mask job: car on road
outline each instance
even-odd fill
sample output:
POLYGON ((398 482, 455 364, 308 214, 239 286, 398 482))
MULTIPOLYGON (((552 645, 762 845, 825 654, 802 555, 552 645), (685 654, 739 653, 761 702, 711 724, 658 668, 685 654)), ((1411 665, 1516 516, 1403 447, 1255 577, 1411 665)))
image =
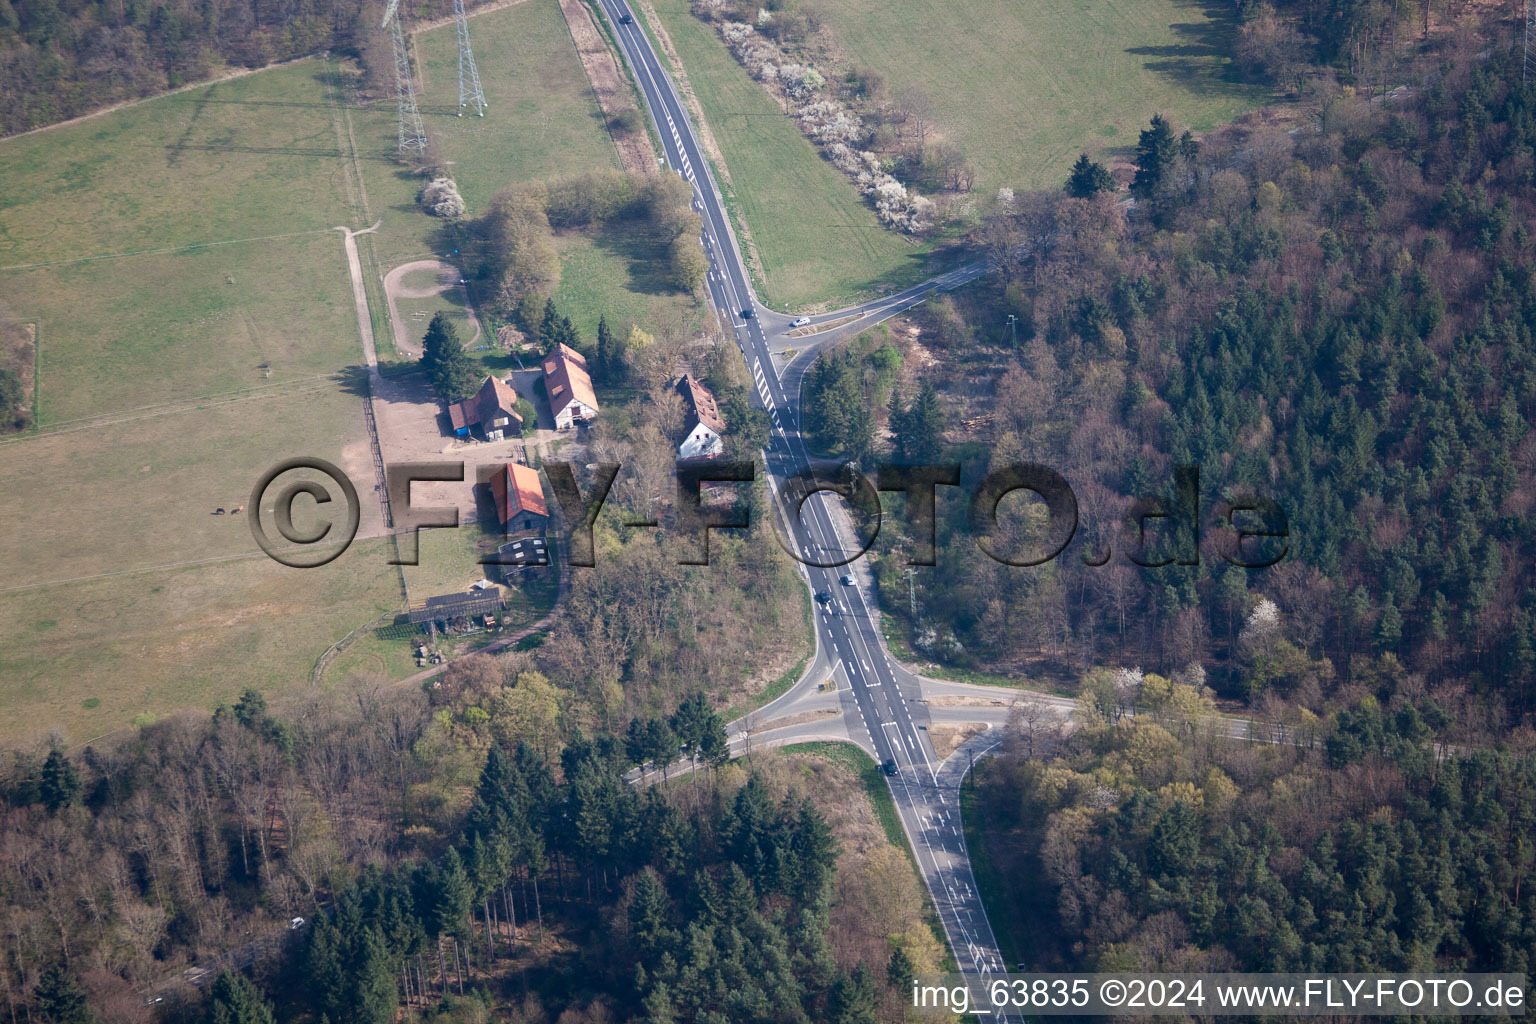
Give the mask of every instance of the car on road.
POLYGON ((853 586, 856 582, 853 573, 848 573, 843 575, 840 579, 841 584, 845 586, 853 586))
POLYGON ((740 311, 743 319, 752 319, 754 316, 754 310, 750 308, 746 308, 740 311))
POLYGON ((817 593, 815 596, 817 602, 825 606, 831 602, 831 596, 829 592, 823 591, 817 593))
POLYGON ((626 25, 633 24, 634 19, 630 13, 625 12, 620 14, 619 19, 620 23, 626 25))
POLYGON ((810 318, 806 316, 802 316, 793 320, 790 326, 797 328, 810 324, 810 318))
POLYGON ((897 765, 894 759, 887 758, 884 762, 882 766, 883 773, 888 776, 895 776, 898 771, 897 765))

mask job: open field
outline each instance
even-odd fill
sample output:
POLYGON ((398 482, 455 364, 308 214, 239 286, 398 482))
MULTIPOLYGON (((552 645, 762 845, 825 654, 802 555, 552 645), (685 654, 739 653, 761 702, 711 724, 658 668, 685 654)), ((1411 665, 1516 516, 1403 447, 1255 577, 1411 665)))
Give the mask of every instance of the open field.
MULTIPOLYGON (((515 183, 566 177, 597 169, 619 169, 620 161, 555 0, 527 0, 470 19, 471 36, 489 105, 487 117, 457 116, 456 40, 451 24, 414 35, 418 72, 424 84, 420 103, 429 136, 450 165, 471 217, 481 214, 496 191, 515 183)), ((623 226, 594 234, 570 233, 559 239, 564 274, 554 299, 588 337, 593 335, 599 315, 606 312, 612 322, 638 322, 650 329, 660 320, 681 321, 696 313, 694 298, 672 292, 651 258, 666 255, 623 226)), ((392 160, 396 113, 392 101, 381 101, 364 110, 350 111, 368 195, 370 217, 384 217, 379 232, 359 239, 372 279, 403 262, 436 252, 451 260, 456 236, 444 222, 421 215, 415 199, 421 180, 392 160)), ((409 329, 416 337, 425 331, 425 320, 410 322, 409 329)))
POLYGON ((985 196, 1001 186, 1052 187, 1062 183, 1079 152, 1122 157, 1131 151, 1150 116, 1160 111, 1183 127, 1207 130, 1267 101, 1265 90, 1235 81, 1228 57, 1234 25, 1231 8, 1203 0, 1070 0, 1054 4, 1023 4, 1002 0, 974 0, 958 5, 928 0, 830 0, 822 6, 830 36, 853 63, 880 72, 894 93, 906 86, 920 87, 933 104, 938 127, 978 167, 976 189, 985 196))
POLYGON ((881 287, 898 288, 924 278, 925 250, 907 238, 880 226, 874 213, 845 176, 821 157, 797 126, 729 54, 716 30, 691 15, 688 0, 656 0, 654 6, 686 69, 694 91, 726 161, 732 185, 725 195, 736 216, 746 220, 755 245, 761 298, 778 308, 821 304, 838 305, 881 287))
POLYGON ((569 316, 587 341, 594 341, 600 315, 606 314, 611 329, 622 338, 633 323, 652 333, 664 326, 698 323, 704 312, 692 295, 675 291, 667 280, 667 248, 648 237, 643 226, 618 222, 594 234, 573 232, 557 237, 562 265, 562 279, 553 297, 562 314, 569 316))
MULTIPOLYGON (((495 192, 514 183, 619 167, 618 156, 573 45, 556 0, 527 0, 470 19, 471 40, 489 106, 485 117, 457 116, 457 51, 453 24, 414 34, 414 53, 421 91, 418 99, 428 135, 450 167, 471 218, 482 213, 495 192)), ((367 239, 379 262, 378 273, 409 258, 453 249, 444 222, 421 214, 415 196, 423 181, 395 161, 396 111, 392 96, 350 113, 369 202, 370 217, 384 217, 379 233, 367 239)))
MULTIPOLYGON (((23 740, 59 726, 71 743, 187 706, 210 708, 250 685, 275 690, 304 684, 319 653, 347 632, 401 606, 400 571, 388 565, 361 408, 361 351, 337 224, 384 222, 379 235, 363 236, 370 285, 384 268, 374 252, 420 251, 443 229, 414 204, 417 182, 393 164, 393 105, 346 110, 339 66, 316 60, 176 94, 72 125, 0 143, 0 309, 17 320, 38 323, 40 433, 0 443, 0 638, 0 739, 23 740), (278 459, 306 453, 341 465, 360 490, 363 537, 340 560, 319 570, 288 570, 257 553, 245 517, 213 516, 212 509, 246 503, 256 476, 278 459)), ((453 117, 452 27, 422 34, 425 114, 473 209, 512 181, 618 165, 555 0, 529 0, 474 20, 475 42, 492 107, 486 119, 453 117)), ((689 297, 647 293, 649 268, 618 239, 572 237, 572 315, 612 302, 619 318, 693 307, 689 297)), ((331 665, 327 685, 360 671, 397 677, 413 670, 404 645, 364 639, 331 665)), ((447 555, 431 571, 451 590, 482 574, 447 555)), ((521 609, 534 616, 552 589, 521 609)), ((382 321, 382 293, 375 288, 375 321, 382 321)))
POLYGON ((0 736, 19 740, 58 727, 71 743, 187 706, 210 708, 250 686, 277 689, 303 683, 320 652, 351 629, 400 605, 399 572, 387 565, 387 543, 364 539, 330 567, 306 571, 281 567, 258 552, 244 516, 214 516, 213 509, 246 504, 258 474, 281 458, 314 454, 340 465, 360 488, 363 538, 380 530, 356 373, 361 354, 339 236, 329 228, 354 216, 332 64, 309 61, 127 107, 83 123, 0 142, 0 304, 13 317, 38 324, 40 433, 0 443, 0 635, 6 640, 0 659, 0 736))
POLYGON ((39 736, 54 728, 72 745, 128 725, 139 715, 161 715, 191 706, 208 709, 235 698, 248 685, 274 692, 306 684, 314 661, 328 645, 358 625, 399 605, 398 578, 388 564, 387 540, 359 541, 337 561, 317 570, 289 570, 259 554, 217 564, 0 593, 0 626, 6 639, 0 654, 0 734, 7 742, 39 736))
POLYGON ((3 141, 0 152, 0 267, 308 231, 323 231, 350 220, 332 73, 327 62, 310 60, 151 100, 78 123, 3 141))
POLYGON ((0 271, 0 308, 39 327, 39 425, 44 429, 82 419, 306 379, 361 360, 339 232, 327 231, 298 237, 14 271, 0 271), (271 367, 271 378, 263 376, 262 365, 271 367))

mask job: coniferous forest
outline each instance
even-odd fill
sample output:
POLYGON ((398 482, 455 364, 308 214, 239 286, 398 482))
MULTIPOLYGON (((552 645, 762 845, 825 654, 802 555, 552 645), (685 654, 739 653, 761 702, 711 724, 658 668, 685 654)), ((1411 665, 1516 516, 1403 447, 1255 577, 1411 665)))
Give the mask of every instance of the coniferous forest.
MULTIPOLYGON (((1073 484, 1081 521, 1072 548, 1038 569, 1002 565, 978 551, 965 500, 944 501, 938 567, 918 571, 918 618, 911 619, 896 516, 878 570, 892 597, 883 603, 922 655, 972 669, 1053 676, 1070 686, 1092 665, 1140 666, 1166 674, 1199 668, 1219 695, 1278 716, 1298 706, 1323 715, 1366 685, 1428 687, 1453 716, 1462 737, 1498 738, 1536 710, 1536 581, 1532 499, 1536 494, 1536 325, 1533 162, 1536 91, 1521 79, 1519 47, 1448 57, 1388 99, 1335 94, 1298 126, 1240 125, 1194 141, 1156 123, 1143 133, 1129 211, 1125 192, 1023 195, 996 200, 975 234, 1005 272, 972 292, 931 302, 920 318, 933 362, 920 376, 940 389, 950 458, 964 462, 968 484, 994 466, 1027 459, 1053 467, 1073 484), (1285 558, 1269 569, 1236 568, 1222 503, 1257 495, 1273 500, 1286 516, 1285 558), (1133 498, 1171 498, 1177 465, 1199 466, 1199 565, 1183 533, 1152 520, 1149 548, 1125 525, 1133 498)), ((905 405, 891 415, 892 440, 845 421, 824 447, 900 452, 905 405)), ((1021 514, 1004 526, 1012 551, 1027 551, 1044 529, 1021 514)), ((847 377, 880 398, 875 349, 847 377)))

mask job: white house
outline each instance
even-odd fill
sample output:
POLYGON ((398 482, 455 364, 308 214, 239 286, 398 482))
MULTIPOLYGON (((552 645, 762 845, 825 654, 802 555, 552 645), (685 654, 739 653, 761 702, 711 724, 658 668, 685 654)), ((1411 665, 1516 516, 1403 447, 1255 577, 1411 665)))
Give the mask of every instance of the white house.
POLYGON ((542 367, 547 395, 557 430, 569 429, 577 423, 594 419, 598 411, 597 401, 584 357, 577 351, 563 344, 557 344, 545 358, 542 367))
POLYGON ((674 386, 683 400, 685 413, 683 438, 678 448, 680 458, 707 458, 719 455, 723 450, 722 436, 726 428, 715 398, 707 388, 688 374, 675 381, 674 386))

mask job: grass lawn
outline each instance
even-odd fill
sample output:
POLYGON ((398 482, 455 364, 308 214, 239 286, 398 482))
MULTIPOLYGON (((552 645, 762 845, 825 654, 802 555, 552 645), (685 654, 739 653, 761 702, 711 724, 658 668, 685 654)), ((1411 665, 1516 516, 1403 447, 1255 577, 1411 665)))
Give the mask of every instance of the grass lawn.
MULTIPOLYGON (((410 601, 420 601, 432 596, 467 591, 472 583, 488 576, 492 567, 479 564, 479 558, 494 555, 497 545, 506 541, 497 528, 487 529, 484 524, 470 523, 455 529, 424 529, 419 532, 418 564, 403 566, 410 601)), ((409 557, 409 541, 401 538, 402 557, 409 557)))
POLYGON ((0 304, 10 316, 38 324, 40 433, 6 439, 0 450, 0 633, 8 640, 0 657, 0 739, 17 741, 57 728, 72 743, 185 707, 210 708, 250 685, 274 691, 307 682, 314 660, 333 640, 401 603, 398 578, 382 541, 360 541, 336 563, 310 571, 285 568, 259 554, 244 517, 213 516, 213 508, 244 504, 259 473, 284 457, 314 454, 342 466, 362 492, 364 529, 378 521, 359 395, 345 372, 362 359, 340 239, 330 228, 357 216, 332 65, 305 62, 141 103, 79 123, 0 143, 0 304))
POLYGON ((352 219, 344 179, 335 90, 329 66, 319 59, 306 61, 154 99, 77 123, 0 141, 0 267, 305 231, 323 232, 352 219))
POLYGON ((39 327, 39 423, 43 428, 104 415, 306 379, 361 362, 361 351, 339 233, 322 234, 0 273, 0 308, 39 327))
POLYGON ((397 310, 404 319, 407 326, 407 336, 411 338, 418 349, 430 323, 436 313, 442 311, 453 325, 466 350, 472 352, 480 346, 492 343, 494 338, 482 332, 479 338, 475 338, 475 328, 470 325, 460 289, 454 287, 433 296, 422 298, 402 298, 397 300, 397 310))
POLYGON ((848 179, 820 156, 796 125, 731 56, 715 29, 692 16, 688 0, 656 0, 655 6, 673 43, 725 159, 732 183, 725 196, 735 216, 746 221, 756 247, 756 274, 761 297, 777 309, 822 304, 840 305, 881 288, 899 288, 925 277, 926 248, 879 225, 874 212, 848 179))
POLYGON ((570 232, 557 238, 562 264, 562 278, 553 298, 562 314, 570 317, 585 339, 594 343, 600 315, 607 315, 610 329, 622 339, 634 323, 653 335, 660 326, 695 325, 704 313, 692 295, 675 291, 667 280, 667 249, 648 235, 643 225, 616 223, 596 233, 570 232))
MULTIPOLYGON (((7 640, 0 653, 0 740, 11 742, 38 737, 55 728, 72 745, 130 725, 139 716, 161 716, 188 707, 209 710, 251 686, 274 693, 307 684, 313 663, 330 643, 374 616, 398 606, 399 590, 386 539, 359 541, 335 562, 317 570, 290 570, 260 555, 219 563, 0 593, 0 632, 7 640)), ((346 677, 332 670, 326 679, 338 682, 346 677)), ((116 567, 103 559, 101 571, 116 567)))
POLYGON ((1269 100, 1266 90, 1236 82, 1228 56, 1234 23, 1231 8, 1205 0, 1068 0, 1052 4, 1028 4, 1002 0, 969 0, 961 5, 924 0, 828 0, 822 7, 830 33, 855 64, 881 72, 892 91, 911 84, 922 88, 933 104, 940 129, 978 167, 977 192, 985 196, 1000 186, 1059 187, 1078 154, 1125 156, 1133 151, 1138 134, 1153 113, 1162 112, 1184 127, 1207 130, 1269 100))

